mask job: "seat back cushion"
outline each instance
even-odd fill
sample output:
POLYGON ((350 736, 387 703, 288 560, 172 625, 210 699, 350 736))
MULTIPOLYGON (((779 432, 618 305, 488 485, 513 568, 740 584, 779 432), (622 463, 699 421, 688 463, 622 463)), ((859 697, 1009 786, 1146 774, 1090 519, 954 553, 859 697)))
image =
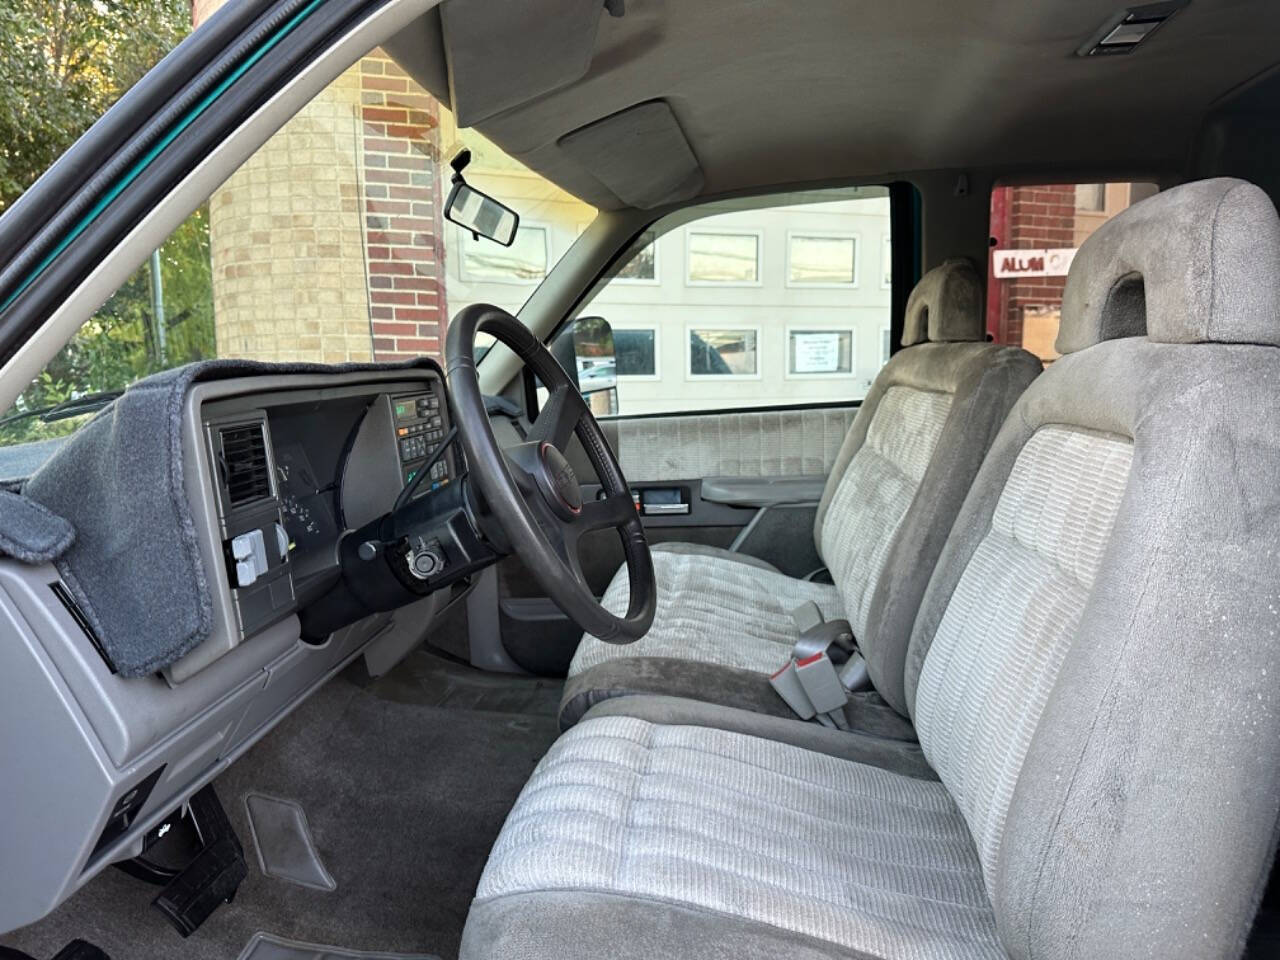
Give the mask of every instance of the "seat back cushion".
POLYGON ((907 714, 902 672, 911 628, 935 561, 985 453, 1012 404, 1040 370, 1040 361, 1021 349, 980 342, 963 343, 925 343, 902 350, 883 368, 853 425, 829 482, 817 525, 817 546, 832 575, 877 690, 899 713, 907 714))
MULTIPOLYGON (((1025 392, 1000 432, 961 511, 924 599, 908 653, 906 692, 924 752, 961 809, 975 840, 1003 944, 1013 957, 1238 956, 1268 872, 1280 809, 1280 714, 1276 693, 1280 628, 1280 349, 1270 346, 1274 311, 1249 312, 1258 296, 1219 299, 1214 308, 1234 315, 1199 319, 1169 312, 1205 308, 1194 296, 1142 297, 1153 281, 1143 267, 1161 258, 1161 230, 1148 233, 1146 255, 1130 253, 1124 273, 1138 272, 1137 297, 1067 297, 1062 342, 1075 347, 1025 392), (1247 341, 1192 343, 1183 333, 1192 327, 1247 341)), ((1132 222, 1147 230, 1156 201, 1174 210, 1199 202, 1197 221, 1230 229, 1234 204, 1252 207, 1242 224, 1276 216, 1262 191, 1219 180, 1143 202, 1132 222)), ((1097 284, 1089 240, 1067 285, 1097 284)), ((1107 245, 1129 226, 1124 213, 1098 231, 1107 245)), ((1237 273, 1235 283, 1249 282, 1247 267, 1215 258, 1210 269, 1237 273)), ((1257 255, 1280 261, 1280 241, 1257 255)))

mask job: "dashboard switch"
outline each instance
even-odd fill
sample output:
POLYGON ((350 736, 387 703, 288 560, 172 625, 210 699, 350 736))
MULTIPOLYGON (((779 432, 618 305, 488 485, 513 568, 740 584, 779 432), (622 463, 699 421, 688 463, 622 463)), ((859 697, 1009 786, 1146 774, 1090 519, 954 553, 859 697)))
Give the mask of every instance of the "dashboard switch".
POLYGON ((273 524, 275 532, 279 558, 281 562, 287 561, 290 547, 288 534, 284 527, 279 523, 273 524))
POLYGON ((231 542, 231 551, 235 566, 237 586, 243 588, 251 585, 268 570, 268 565, 265 541, 261 528, 234 537, 231 542))

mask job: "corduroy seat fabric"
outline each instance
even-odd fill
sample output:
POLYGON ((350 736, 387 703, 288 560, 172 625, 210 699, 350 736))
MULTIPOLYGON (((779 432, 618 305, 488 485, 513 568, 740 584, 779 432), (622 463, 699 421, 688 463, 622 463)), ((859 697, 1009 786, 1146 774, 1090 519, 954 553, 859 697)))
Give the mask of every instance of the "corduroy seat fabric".
MULTIPOLYGON (((799 635, 788 613, 805 600, 814 600, 826 619, 845 618, 851 623, 891 726, 910 732, 901 680, 910 628, 942 544, 985 451, 1014 401, 1041 368, 1038 360, 1023 350, 986 343, 981 305, 981 280, 969 262, 955 259, 925 274, 909 299, 902 349, 882 370, 857 415, 832 470, 817 515, 814 534, 818 551, 829 567, 834 586, 803 582, 718 551, 687 546, 653 549, 658 595, 656 620, 646 636, 629 645, 613 645, 585 635, 569 669, 561 709, 561 726, 570 726, 593 704, 614 696, 636 693, 675 694, 783 716, 788 709, 767 684, 767 676, 784 663, 799 635)), ((623 568, 603 596, 609 609, 626 608, 629 582, 623 568)), ((850 713, 850 722, 863 727, 864 718, 850 713)))
POLYGON ((517 801, 481 879, 463 937, 463 960, 696 957, 914 960, 1239 957, 1271 863, 1280 811, 1280 567, 1280 254, 1280 219, 1263 191, 1236 180, 1215 180, 1178 187, 1135 206, 1101 227, 1080 249, 1068 279, 1058 343, 1063 355, 1019 400, 991 446, 939 558, 911 634, 902 683, 921 754, 886 749, 886 740, 695 701, 635 695, 598 704, 554 745, 517 801))

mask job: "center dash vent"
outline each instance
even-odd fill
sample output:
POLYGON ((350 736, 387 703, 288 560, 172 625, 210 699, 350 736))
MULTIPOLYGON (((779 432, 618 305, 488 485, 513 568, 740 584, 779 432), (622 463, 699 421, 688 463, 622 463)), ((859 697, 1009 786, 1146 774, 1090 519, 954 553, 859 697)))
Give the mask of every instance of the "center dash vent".
POLYGON ((270 468, 267 454, 265 433, 262 423, 220 429, 221 466, 230 508, 237 508, 271 496, 270 468))

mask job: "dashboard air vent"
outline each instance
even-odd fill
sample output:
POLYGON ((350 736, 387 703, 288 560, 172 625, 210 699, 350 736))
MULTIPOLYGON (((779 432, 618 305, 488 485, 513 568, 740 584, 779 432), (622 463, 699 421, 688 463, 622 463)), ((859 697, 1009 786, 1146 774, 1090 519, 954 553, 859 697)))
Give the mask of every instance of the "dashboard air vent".
POLYGON ((267 454, 265 434, 262 423, 223 428, 220 433, 223 475, 226 485, 229 505, 232 509, 271 497, 270 470, 267 454))

